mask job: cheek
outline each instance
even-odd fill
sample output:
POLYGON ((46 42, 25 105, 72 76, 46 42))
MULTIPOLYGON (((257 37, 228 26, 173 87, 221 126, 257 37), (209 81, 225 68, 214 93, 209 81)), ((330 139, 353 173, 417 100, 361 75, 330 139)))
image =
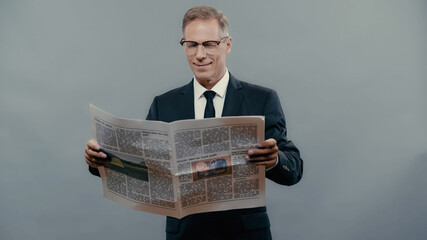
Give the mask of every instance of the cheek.
POLYGON ((225 61, 225 55, 219 55, 217 56, 216 57, 216 62, 220 64, 224 63, 225 61))
POLYGON ((221 61, 221 59, 220 55, 212 55, 207 57, 209 57, 209 59, 211 59, 214 63, 215 64, 221 61))

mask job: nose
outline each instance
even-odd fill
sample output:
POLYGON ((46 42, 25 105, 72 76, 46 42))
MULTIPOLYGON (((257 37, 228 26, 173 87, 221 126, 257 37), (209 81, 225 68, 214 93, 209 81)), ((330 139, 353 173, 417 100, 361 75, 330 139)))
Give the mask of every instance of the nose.
POLYGON ((204 60, 202 59, 206 58, 206 54, 203 44, 202 46, 201 44, 197 46, 197 50, 196 55, 197 60, 204 60))

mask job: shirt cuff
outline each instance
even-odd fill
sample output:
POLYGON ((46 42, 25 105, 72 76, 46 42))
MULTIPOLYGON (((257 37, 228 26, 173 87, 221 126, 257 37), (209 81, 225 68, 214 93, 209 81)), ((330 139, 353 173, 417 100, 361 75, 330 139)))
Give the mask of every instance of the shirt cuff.
POLYGON ((270 171, 272 169, 277 166, 277 165, 279 161, 279 156, 277 156, 276 161, 276 163, 271 167, 265 169, 266 172, 270 171))

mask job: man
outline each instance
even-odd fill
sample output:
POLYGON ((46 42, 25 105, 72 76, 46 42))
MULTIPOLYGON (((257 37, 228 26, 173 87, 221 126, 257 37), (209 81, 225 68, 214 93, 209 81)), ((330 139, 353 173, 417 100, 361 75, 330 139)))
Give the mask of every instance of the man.
MULTIPOLYGON (((298 150, 291 141, 287 140, 285 120, 278 97, 275 91, 238 80, 231 75, 226 67, 226 55, 231 51, 232 39, 228 34, 228 20, 221 12, 213 8, 203 6, 189 9, 184 17, 182 27, 183 37, 180 43, 183 47, 190 67, 194 75, 193 79, 189 84, 155 97, 147 116, 147 120, 158 120, 168 122, 185 119, 201 119, 205 117, 237 116, 242 115, 265 115, 265 132, 266 140, 258 144, 257 148, 249 149, 246 160, 255 164, 266 166, 266 177, 280 184, 287 185, 296 184, 302 178, 303 163, 298 150)), ((167 217, 166 231, 168 240, 176 239, 258 239, 271 239, 270 225, 265 206, 256 208, 240 209, 189 215, 181 219, 167 217)), ((99 176, 96 167, 108 164, 105 160, 106 155, 99 152, 100 146, 93 140, 89 140, 85 152, 86 161, 92 173, 99 176)))

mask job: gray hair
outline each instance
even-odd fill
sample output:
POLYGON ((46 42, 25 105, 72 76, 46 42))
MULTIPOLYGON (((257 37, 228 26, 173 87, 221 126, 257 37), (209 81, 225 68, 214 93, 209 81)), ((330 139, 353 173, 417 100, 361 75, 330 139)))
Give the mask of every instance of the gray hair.
POLYGON ((182 32, 184 35, 185 28, 188 23, 196 19, 208 20, 211 19, 217 19, 219 24, 220 29, 223 35, 218 37, 225 37, 229 35, 228 28, 228 20, 227 18, 221 11, 211 7, 207 6, 198 6, 192 8, 188 10, 184 16, 182 24, 182 32))

